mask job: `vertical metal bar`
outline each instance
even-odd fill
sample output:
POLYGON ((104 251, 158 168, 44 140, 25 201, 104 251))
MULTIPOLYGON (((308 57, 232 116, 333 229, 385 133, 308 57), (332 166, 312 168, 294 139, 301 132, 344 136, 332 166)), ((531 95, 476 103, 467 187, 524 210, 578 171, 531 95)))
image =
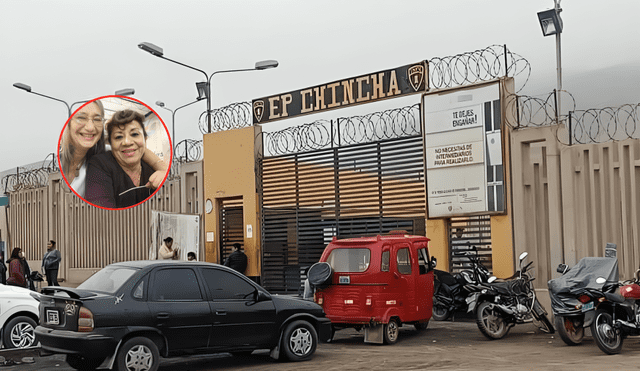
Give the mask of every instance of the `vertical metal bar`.
POLYGON ((331 144, 331 148, 333 148, 335 147, 334 142, 334 121, 333 118, 330 122, 330 127, 331 131, 330 136, 331 144))
POLYGON ((516 112, 517 118, 516 116, 517 122, 517 127, 519 128, 521 127, 520 120, 520 114, 519 105, 520 97, 516 95, 516 112))
POLYGON ((555 88, 553 92, 554 96, 555 111, 556 123, 557 124, 559 124, 559 120, 558 103, 558 98, 557 91, 555 88))
POLYGON ((507 54, 507 48, 505 43, 503 47, 504 52, 504 56, 505 70, 505 77, 508 77, 508 66, 507 61, 508 63, 507 54))
POLYGON ((569 144, 571 147, 572 143, 572 111, 569 111, 569 123, 568 121, 569 127, 569 144))

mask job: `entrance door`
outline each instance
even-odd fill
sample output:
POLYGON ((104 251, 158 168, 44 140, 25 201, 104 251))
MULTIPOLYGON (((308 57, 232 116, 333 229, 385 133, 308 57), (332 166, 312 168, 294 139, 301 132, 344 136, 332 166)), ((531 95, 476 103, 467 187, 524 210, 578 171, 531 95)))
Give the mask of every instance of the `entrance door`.
POLYGON ((219 248, 220 264, 223 264, 226 259, 233 250, 233 245, 238 242, 244 249, 244 232, 243 209, 243 203, 242 196, 238 198, 220 200, 220 227, 221 235, 219 248))

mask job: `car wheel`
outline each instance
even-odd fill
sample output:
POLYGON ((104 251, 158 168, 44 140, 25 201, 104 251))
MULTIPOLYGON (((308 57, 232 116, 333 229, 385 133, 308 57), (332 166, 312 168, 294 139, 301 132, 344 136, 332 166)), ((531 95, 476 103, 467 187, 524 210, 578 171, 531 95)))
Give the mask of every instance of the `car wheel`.
POLYGON ((146 337, 134 337, 125 342, 124 344, 118 352, 116 361, 117 369, 121 371, 157 371, 159 364, 159 350, 155 343, 146 337))
POLYGON ((35 321, 29 317, 24 316, 20 316, 14 318, 7 323, 3 331, 3 343, 6 348, 23 348, 36 345, 35 328, 37 325, 35 321))
POLYGON ((314 327, 309 322, 300 320, 290 323, 284 330, 282 341, 283 342, 282 347, 287 358, 291 361, 302 361, 310 359, 316 349, 318 341, 317 333, 314 327))
POLYGON ((397 343, 399 332, 399 325, 397 320, 393 318, 389 320, 389 323, 384 325, 383 333, 384 343, 389 345, 397 343))
POLYGON ((77 370, 84 371, 88 371, 95 370, 104 360, 104 358, 86 358, 82 356, 73 354, 68 354, 66 358, 66 362, 73 368, 77 370))

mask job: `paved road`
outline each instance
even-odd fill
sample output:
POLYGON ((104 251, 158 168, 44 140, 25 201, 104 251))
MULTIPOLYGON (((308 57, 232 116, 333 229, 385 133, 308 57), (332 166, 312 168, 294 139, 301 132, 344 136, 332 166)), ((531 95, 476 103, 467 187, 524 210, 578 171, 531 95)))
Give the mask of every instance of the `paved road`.
MULTIPOLYGON (((640 363, 640 338, 630 338, 626 340, 621 355, 607 356, 599 350, 591 337, 586 337, 582 345, 573 347, 566 346, 557 334, 551 335, 540 332, 531 324, 517 326, 502 340, 491 341, 483 338, 473 321, 453 322, 432 322, 424 332, 416 332, 412 326, 402 327, 398 344, 391 346, 368 344, 363 343, 363 334, 352 330, 343 330, 336 333, 335 341, 329 344, 320 344, 313 360, 302 363, 277 362, 270 359, 267 352, 255 352, 251 356, 240 358, 225 354, 163 360, 159 371, 258 370, 309 370, 314 371, 353 370, 380 371, 399 370, 562 370, 637 370, 640 363)), ((35 363, 0 367, 0 371, 72 370, 64 361, 64 356, 56 355, 47 357, 35 358, 35 363)))

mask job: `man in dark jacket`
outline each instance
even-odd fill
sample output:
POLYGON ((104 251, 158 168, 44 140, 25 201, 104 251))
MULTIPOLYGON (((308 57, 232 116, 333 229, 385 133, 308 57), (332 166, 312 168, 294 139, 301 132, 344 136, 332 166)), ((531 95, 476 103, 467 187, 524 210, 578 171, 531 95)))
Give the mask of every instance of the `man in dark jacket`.
POLYGON ((59 286, 57 279, 61 257, 60 252, 56 248, 56 243, 54 240, 50 240, 47 246, 48 249, 46 254, 44 255, 42 263, 42 269, 45 274, 48 286, 59 286))
POLYGON ((247 257, 244 252, 240 250, 241 245, 238 243, 234 243, 233 247, 234 251, 229 255, 224 264, 224 265, 229 267, 243 274, 245 272, 247 265, 247 257))

